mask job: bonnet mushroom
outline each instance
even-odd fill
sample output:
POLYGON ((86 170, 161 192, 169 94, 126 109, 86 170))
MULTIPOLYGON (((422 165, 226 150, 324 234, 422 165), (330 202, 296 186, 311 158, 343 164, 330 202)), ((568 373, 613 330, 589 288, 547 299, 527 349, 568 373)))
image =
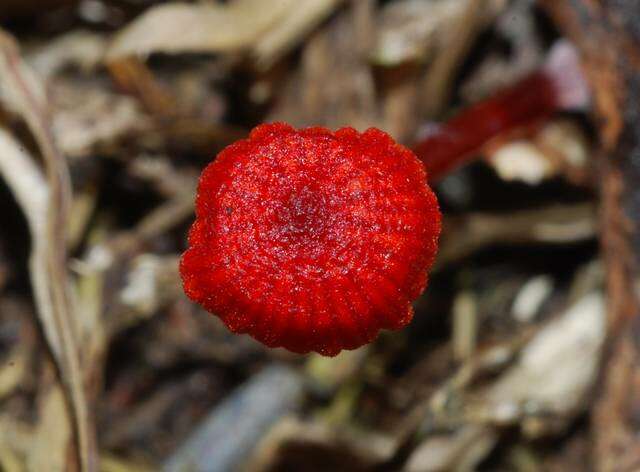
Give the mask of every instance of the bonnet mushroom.
POLYGON ((424 167, 411 151, 395 142, 388 134, 376 129, 360 133, 352 128, 343 128, 335 132, 322 128, 295 129, 284 123, 259 125, 248 137, 224 149, 201 175, 196 202, 196 219, 189 234, 189 247, 182 257, 180 269, 186 294, 222 320, 232 332, 249 334, 269 347, 283 347, 297 353, 315 352, 333 357, 343 349, 353 349, 372 341, 381 329, 400 329, 408 324, 413 314, 411 303, 425 289, 428 271, 436 254, 441 218, 436 197, 427 184, 424 167))
POLYGON ((401 329, 411 321, 413 314, 411 303, 426 289, 428 272, 436 256, 441 225, 439 204, 426 179, 437 180, 471 159, 472 153, 498 134, 540 122, 559 110, 584 106, 589 96, 574 49, 563 41, 554 47, 546 66, 509 89, 472 107, 416 144, 415 153, 394 141, 387 133, 374 128, 361 133, 350 127, 334 131, 318 127, 298 130, 284 123, 264 124, 255 128, 248 137, 225 148, 201 175, 196 200, 196 219, 189 233, 189 247, 182 257, 180 267, 184 290, 188 297, 219 317, 232 332, 248 334, 269 347, 282 347, 297 353, 315 352, 329 356, 370 343, 382 329, 401 329))

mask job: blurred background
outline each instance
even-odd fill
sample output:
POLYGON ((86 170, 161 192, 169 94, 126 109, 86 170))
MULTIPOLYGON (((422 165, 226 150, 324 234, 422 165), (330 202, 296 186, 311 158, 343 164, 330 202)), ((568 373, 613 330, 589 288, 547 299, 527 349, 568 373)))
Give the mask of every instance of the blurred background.
POLYGON ((640 471, 640 375, 634 233, 640 159, 640 13, 634 0, 250 0, 165 2, 150 0, 0 0, 0 469, 6 471, 450 471, 640 471), (283 120, 296 126, 379 127, 409 146, 427 129, 519 80, 542 65, 552 44, 562 37, 575 43, 594 93, 589 111, 559 114, 530 129, 499 136, 477 152, 479 159, 449 175, 435 187, 445 216, 439 255, 426 293, 416 302, 414 322, 401 332, 384 332, 370 345, 329 358, 268 349, 247 336, 237 336, 183 295, 177 265, 193 215, 193 200, 199 172, 222 149, 260 123, 283 120))

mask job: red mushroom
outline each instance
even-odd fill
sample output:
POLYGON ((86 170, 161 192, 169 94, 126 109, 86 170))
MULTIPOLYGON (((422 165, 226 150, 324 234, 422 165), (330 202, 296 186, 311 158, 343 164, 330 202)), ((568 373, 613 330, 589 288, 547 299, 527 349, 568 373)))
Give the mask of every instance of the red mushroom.
POLYGON ((196 203, 196 219, 189 236, 189 248, 183 255, 180 268, 186 295, 217 316, 235 333, 247 333, 268 346, 285 348, 298 353, 316 352, 333 357, 343 349, 353 349, 372 341, 381 329, 400 329, 413 318, 411 303, 426 287, 427 273, 435 257, 442 219, 436 198, 426 183, 425 165, 430 177, 437 179, 468 161, 473 152, 500 133, 542 121, 558 110, 585 106, 589 96, 574 49, 566 43, 558 43, 544 68, 506 91, 474 107, 440 127, 416 146, 418 157, 380 130, 370 129, 363 133, 347 127, 333 133, 323 127, 297 130, 283 123, 260 125, 247 138, 228 147, 202 173, 196 203))
POLYGON ((429 269, 436 254, 441 218, 436 197, 427 185, 424 167, 412 152, 395 142, 388 134, 376 129, 360 133, 349 127, 333 132, 323 128, 295 129, 285 124, 277 123, 258 126, 249 137, 224 149, 201 175, 196 202, 196 218, 189 235, 189 248, 183 255, 180 269, 186 294, 222 320, 234 333, 247 333, 268 346, 286 348, 297 353, 316 352, 333 357, 343 349, 353 349, 372 341, 381 329, 400 329, 411 320, 413 313, 411 303, 425 288, 429 269))

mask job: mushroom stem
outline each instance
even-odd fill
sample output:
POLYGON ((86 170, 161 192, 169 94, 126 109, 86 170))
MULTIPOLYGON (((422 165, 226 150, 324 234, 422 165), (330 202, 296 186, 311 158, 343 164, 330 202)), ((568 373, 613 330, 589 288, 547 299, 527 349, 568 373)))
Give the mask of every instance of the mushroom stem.
POLYGON ((415 154, 425 163, 430 181, 440 180, 452 171, 474 159, 478 150, 495 137, 518 128, 536 127, 558 111, 583 108, 588 104, 589 94, 585 79, 580 68, 579 60, 573 47, 565 41, 560 41, 553 48, 545 65, 539 70, 529 75, 512 86, 469 108, 443 125, 434 125, 414 147, 415 154))

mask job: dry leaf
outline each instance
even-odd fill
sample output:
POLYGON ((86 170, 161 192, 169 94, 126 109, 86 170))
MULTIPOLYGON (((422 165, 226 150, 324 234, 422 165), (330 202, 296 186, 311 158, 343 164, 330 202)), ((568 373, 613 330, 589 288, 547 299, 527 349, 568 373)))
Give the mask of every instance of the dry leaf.
POLYGON ((582 405, 587 393, 595 381, 601 353, 606 333, 606 320, 604 299, 602 293, 592 292, 574 304, 559 318, 546 325, 524 349, 517 364, 504 374, 486 393, 486 401, 498 420, 502 419, 503 414, 510 418, 509 412, 516 414, 526 408, 529 414, 534 414, 534 410, 561 418, 570 417, 575 414, 582 405))
POLYGON ((267 2, 263 0, 237 0, 226 5, 215 5, 172 3, 157 6, 150 9, 116 35, 107 53, 107 60, 111 61, 133 55, 147 55, 155 52, 174 53, 226 52, 243 50, 253 46, 257 39, 292 9, 301 8, 299 0, 274 0, 267 2))

